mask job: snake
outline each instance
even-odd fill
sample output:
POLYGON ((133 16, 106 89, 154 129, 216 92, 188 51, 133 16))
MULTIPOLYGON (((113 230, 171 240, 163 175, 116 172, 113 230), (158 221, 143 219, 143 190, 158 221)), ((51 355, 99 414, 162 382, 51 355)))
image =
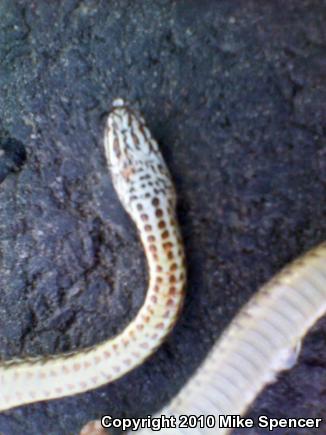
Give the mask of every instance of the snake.
MULTIPOLYGON (((56 355, 0 361, 0 411, 35 402, 60 398, 81 393, 114 381, 141 364, 159 347, 175 325, 184 302, 186 282, 185 253, 176 215, 176 193, 172 179, 157 143, 148 129, 142 116, 131 109, 121 98, 114 100, 106 122, 104 136, 104 147, 107 163, 115 190, 122 205, 137 227, 147 260, 148 286, 144 303, 135 317, 123 331, 99 344, 84 349, 56 355)), ((323 243, 287 267, 258 291, 240 311, 222 334, 205 360, 178 395, 157 415, 206 414, 244 414, 258 393, 268 384, 274 381, 278 373, 293 366, 296 362, 302 340, 312 326, 326 311, 326 244, 323 243)), ((204 434, 212 429, 185 429, 163 429, 162 434, 204 434)), ((95 421, 87 424, 79 434, 86 435, 105 433, 99 422, 95 421)), ((215 428, 214 433, 221 435, 229 433, 229 429, 215 428)), ((148 435, 152 430, 140 429, 139 434, 148 435)))
MULTIPOLYGON (((288 265, 258 290, 237 314, 216 342, 204 361, 174 399, 152 418, 160 418, 160 416, 203 415, 244 415, 253 401, 265 386, 275 381, 279 372, 292 368, 298 359, 302 341, 310 329, 326 312, 326 242, 323 242, 288 265)), ((188 429, 175 427, 171 429, 164 428, 160 432, 164 435, 199 435, 208 434, 227 435, 232 429, 222 427, 208 428, 194 428, 188 429)), ((99 419, 85 424, 79 435, 102 435, 109 433, 102 426, 99 419)), ((150 428, 136 431, 141 435, 149 435, 153 433, 150 428)))
POLYGON ((144 362, 156 349, 173 328, 183 304, 186 278, 184 249, 176 217, 176 193, 170 174, 156 143, 142 118, 129 109, 120 98, 114 102, 105 126, 104 143, 106 159, 111 172, 114 187, 123 206, 137 227, 144 250, 148 267, 148 287, 144 303, 135 317, 124 330, 115 336, 97 345, 76 351, 55 355, 0 361, 0 411, 30 403, 78 394, 114 381, 144 362))

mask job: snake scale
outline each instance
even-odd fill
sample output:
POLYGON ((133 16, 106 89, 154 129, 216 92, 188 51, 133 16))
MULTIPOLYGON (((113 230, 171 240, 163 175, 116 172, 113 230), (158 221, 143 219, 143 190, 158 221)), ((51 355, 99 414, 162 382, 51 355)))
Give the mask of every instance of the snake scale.
MULTIPOLYGON (((0 410, 42 400, 47 400, 83 392, 115 380, 143 362, 160 344, 173 327, 182 305, 186 278, 184 251, 175 213, 176 197, 172 181, 157 144, 152 137, 141 116, 135 114, 122 100, 118 99, 114 103, 105 128, 104 146, 115 189, 123 206, 138 228, 148 263, 149 283, 145 302, 134 320, 119 334, 103 343, 84 350, 50 357, 31 358, 4 362, 0 365, 0 410)), ((326 311, 326 244, 324 243, 287 267, 258 291, 238 314, 217 342, 202 365, 173 401, 161 411, 166 415, 195 414, 243 414, 263 387, 274 380, 279 371, 291 367, 295 363, 302 340, 310 328, 326 311)), ((207 432, 222 435, 229 433, 228 429, 189 429, 164 430, 162 434, 203 434, 207 432)), ((91 422, 82 430, 81 435, 93 435, 103 433, 99 423, 91 422)), ((144 435, 153 431, 144 429, 139 431, 144 435)))

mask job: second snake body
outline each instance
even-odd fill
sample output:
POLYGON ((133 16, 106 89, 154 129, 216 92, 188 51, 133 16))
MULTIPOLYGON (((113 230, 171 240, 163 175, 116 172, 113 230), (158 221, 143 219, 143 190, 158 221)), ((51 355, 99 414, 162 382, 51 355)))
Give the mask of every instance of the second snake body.
MULTIPOLYGON (((265 386, 275 381, 279 372, 292 367, 296 363, 302 340, 316 321, 326 313, 326 243, 322 243, 286 267, 256 293, 240 311, 213 347, 208 356, 195 374, 172 402, 159 413, 165 415, 214 415, 218 424, 219 416, 236 415, 244 416, 249 406, 265 386)), ((163 430, 164 435, 198 434, 202 435, 207 434, 226 435, 233 431, 229 427, 217 427, 213 428, 163 430)), ((149 435, 152 431, 142 430, 141 435, 149 435)))

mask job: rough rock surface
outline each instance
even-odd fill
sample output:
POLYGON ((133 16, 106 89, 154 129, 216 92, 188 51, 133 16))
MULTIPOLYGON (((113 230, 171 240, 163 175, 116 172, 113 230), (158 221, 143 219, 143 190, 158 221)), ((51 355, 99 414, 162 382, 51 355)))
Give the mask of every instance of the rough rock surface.
MULTIPOLYGON (((103 119, 114 97, 124 97, 143 112, 170 166, 179 194, 179 215, 188 255, 189 279, 187 302, 179 323, 166 343, 146 364, 114 384, 80 396, 27 406, 0 414, 0 433, 4 435, 74 435, 86 421, 108 413, 117 416, 144 416, 161 408, 185 383, 240 306, 274 273, 296 256, 325 239, 326 130, 325 32, 326 6, 324 0, 262 2, 258 0, 179 0, 51 1, 0 0, 0 137, 22 144, 28 157, 23 167, 11 160, 17 150, 0 147, 0 358, 53 353, 90 345, 114 334, 128 323, 142 303, 146 286, 146 267, 136 232, 118 203, 106 167, 102 145, 103 119)), ((250 415, 326 417, 326 321, 321 321, 307 338, 298 365, 267 390, 256 401, 250 415)), ((325 429, 296 432, 302 434, 324 434, 325 429)), ((264 435, 267 431, 257 430, 245 433, 264 435)), ((293 433, 283 429, 274 435, 293 433)))

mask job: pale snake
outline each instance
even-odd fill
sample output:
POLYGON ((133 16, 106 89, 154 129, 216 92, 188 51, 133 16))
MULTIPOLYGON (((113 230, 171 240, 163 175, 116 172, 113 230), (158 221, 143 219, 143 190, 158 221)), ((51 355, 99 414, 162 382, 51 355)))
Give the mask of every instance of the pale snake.
POLYGON ((38 401, 58 398, 83 392, 114 381, 140 364, 152 354, 172 328, 178 316, 184 298, 185 274, 184 251, 175 214, 176 197, 173 184, 167 168, 155 142, 143 121, 122 105, 122 101, 116 100, 116 109, 109 115, 105 131, 105 149, 115 188, 122 203, 138 228, 147 258, 149 281, 145 302, 133 321, 118 335, 90 348, 70 353, 51 356, 4 361, 0 366, 0 411, 17 406, 38 401))
MULTIPOLYGON (((42 400, 47 400, 79 393, 113 381, 143 362, 158 347, 174 325, 182 304, 186 276, 183 247, 175 215, 176 196, 170 175, 158 148, 142 118, 129 109, 122 100, 116 100, 107 122, 104 142, 106 154, 114 185, 120 200, 138 228, 148 263, 149 283, 145 302, 134 320, 119 335, 91 348, 68 354, 3 362, 0 368, 0 410, 42 400)), ((243 414, 249 405, 263 387, 274 380, 277 372, 292 365, 301 341, 309 329, 326 311, 326 246, 323 244, 297 262, 291 265, 258 292, 236 317, 218 341, 199 370, 174 400, 162 412, 166 414, 220 414, 243 414)), ((83 433, 96 433, 95 425, 89 425, 83 433)), ((180 428, 162 433, 185 433, 180 428)), ((215 429, 212 433, 227 434, 226 430, 215 429)), ((192 428, 191 433, 207 433, 204 429, 197 431, 192 428)))

